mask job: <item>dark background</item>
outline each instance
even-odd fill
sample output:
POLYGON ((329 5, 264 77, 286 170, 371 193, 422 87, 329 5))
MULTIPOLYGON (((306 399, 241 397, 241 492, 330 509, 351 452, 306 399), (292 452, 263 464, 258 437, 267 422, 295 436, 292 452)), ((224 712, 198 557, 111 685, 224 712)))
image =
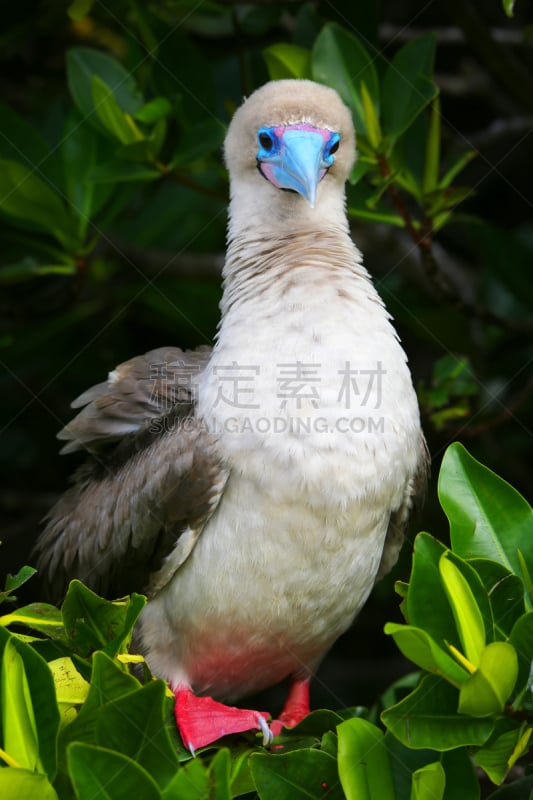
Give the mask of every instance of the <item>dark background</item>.
MULTIPOLYGON (((429 30, 437 33, 436 81, 441 91, 444 155, 473 149, 477 154, 460 177, 460 184, 474 188, 451 223, 435 238, 433 257, 466 303, 443 301, 423 275, 419 255, 404 230, 355 220, 352 231, 381 293, 394 316, 420 393, 424 424, 433 461, 433 478, 424 512, 414 524, 398 568, 378 586, 354 629, 341 639, 327 659, 313 688, 313 705, 332 707, 369 703, 408 666, 381 631, 385 621, 400 618, 393 579, 408 577, 412 539, 421 528, 446 541, 447 523, 437 503, 435 480, 444 450, 451 441, 461 440, 474 455, 528 496, 532 431, 531 316, 533 249, 533 32, 529 3, 519 1, 510 20, 497 0, 416 3, 408 0, 274 3, 262 0, 246 6, 184 2, 93 2, 90 15, 75 23, 67 14, 67 4, 21 1, 3 6, 0 39, 0 100, 39 129, 53 154, 60 143, 66 114, 72 105, 65 74, 65 54, 72 46, 91 46, 111 54, 132 71, 142 88, 152 80, 176 107, 169 138, 178 149, 189 127, 216 118, 224 127, 242 96, 269 78, 261 50, 282 40, 310 47, 324 23, 334 19, 388 59, 404 43, 429 30), (448 354, 468 363, 468 387, 458 386, 445 398, 448 420, 437 418, 430 391, 438 387, 434 364, 448 354), (153 58, 151 37, 161 44, 153 58)), ((71 418, 70 401, 124 359, 164 344, 192 347, 211 342, 216 329, 226 217, 227 184, 219 149, 155 183, 122 185, 115 220, 95 219, 94 232, 99 241, 88 257, 79 257, 74 274, 36 277, 22 281, 2 279, 2 270, 24 257, 34 234, 0 212, 0 509, 1 521, 0 577, 31 561, 30 551, 46 511, 63 490, 79 457, 59 457, 55 433, 71 418)), ((36 578, 19 593, 21 603, 40 597, 36 578)))

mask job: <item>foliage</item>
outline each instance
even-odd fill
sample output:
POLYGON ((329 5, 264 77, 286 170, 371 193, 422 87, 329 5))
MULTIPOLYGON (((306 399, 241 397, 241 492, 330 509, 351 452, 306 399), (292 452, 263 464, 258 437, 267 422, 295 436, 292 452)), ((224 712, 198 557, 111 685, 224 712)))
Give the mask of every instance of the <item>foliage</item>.
MULTIPOLYGON (((507 154, 472 144, 481 118, 508 130, 531 110, 532 84, 517 76, 517 65, 491 37, 485 17, 470 25, 470 3, 449 5, 485 72, 479 84, 508 88, 487 93, 468 110, 434 78, 439 49, 431 20, 422 36, 379 42, 377 2, 231 4, 121 0, 111 10, 88 0, 36 10, 35 33, 28 34, 25 4, 11 8, 0 35, 9 91, 0 110, 0 284, 5 314, 0 333, 1 360, 14 383, 2 382, 6 418, 0 462, 28 508, 34 485, 57 491, 64 483, 59 464, 51 470, 53 434, 69 401, 121 360, 167 339, 184 347, 211 340, 218 316, 218 275, 213 254, 223 251, 227 180, 219 154, 228 120, 239 99, 268 78, 309 77, 335 87, 352 111, 360 153, 348 185, 347 214, 376 233, 367 259, 374 269, 382 240, 386 258, 377 283, 401 330, 419 346, 412 361, 423 364, 418 394, 433 451, 467 431, 475 447, 507 459, 506 473, 522 478, 525 427, 517 417, 530 396, 524 367, 531 355, 527 312, 533 298, 530 277, 533 240, 529 206, 503 190, 530 185, 520 134, 505 142, 507 154), (421 257, 416 270, 403 269, 413 250, 421 257)), ((450 548, 425 532, 417 538, 409 583, 398 583, 405 623, 389 622, 385 631, 419 671, 397 681, 370 710, 316 711, 267 753, 253 736, 231 738, 191 759, 178 740, 167 686, 150 677, 141 657, 130 651, 132 630, 145 601, 138 595, 110 603, 74 581, 60 610, 41 602, 16 604, 34 570, 25 566, 6 580, 0 629, 1 797, 121 798, 133 793, 146 798, 395 798, 479 798, 479 770, 493 783, 493 798, 527 797, 533 790, 533 776, 523 771, 533 723, 530 671, 533 658, 531 510, 518 493, 456 445, 446 452, 439 483, 440 500, 450 522, 450 548)), ((506 15, 520 14, 520 4, 502 0, 506 15)))
MULTIPOLYGON (((150 678, 142 657, 130 652, 132 629, 145 603, 139 594, 110 603, 73 580, 61 610, 40 602, 0 616, 2 762, 0 784, 4 797, 89 798, 100 796, 118 800, 135 792, 147 798, 195 800, 241 797, 283 800, 310 798, 408 800, 418 798, 475 800, 480 795, 474 765, 483 770, 493 784, 501 785, 513 769, 519 779, 496 792, 494 797, 512 797, 516 786, 530 786, 531 779, 515 767, 529 750, 533 721, 531 666, 533 659, 533 512, 523 498, 509 485, 470 456, 460 444, 454 444, 445 455, 439 479, 439 498, 450 523, 450 549, 425 532, 416 538, 410 582, 398 586, 406 624, 388 623, 384 629, 419 670, 386 691, 375 709, 316 710, 292 730, 285 730, 268 753, 260 746, 258 736, 229 737, 192 759, 180 742, 174 725, 172 696, 163 681, 150 678), (144 684, 131 673, 135 661, 144 666, 144 684)), ((11 604, 10 591, 27 576, 26 572, 10 580, 3 600, 11 604)))

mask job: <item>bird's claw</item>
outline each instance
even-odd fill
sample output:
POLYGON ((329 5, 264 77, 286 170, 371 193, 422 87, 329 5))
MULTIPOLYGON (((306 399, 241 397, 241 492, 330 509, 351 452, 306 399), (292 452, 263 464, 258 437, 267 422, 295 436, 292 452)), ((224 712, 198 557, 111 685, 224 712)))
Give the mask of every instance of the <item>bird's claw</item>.
POLYGON ((274 735, 264 717, 259 714, 257 716, 257 722, 263 736, 262 744, 266 747, 270 745, 274 739, 274 735))

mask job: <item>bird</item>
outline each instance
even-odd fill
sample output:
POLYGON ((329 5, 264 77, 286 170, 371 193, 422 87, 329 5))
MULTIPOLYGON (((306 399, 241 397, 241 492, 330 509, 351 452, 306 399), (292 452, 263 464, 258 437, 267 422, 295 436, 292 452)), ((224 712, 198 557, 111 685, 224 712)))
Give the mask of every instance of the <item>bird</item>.
POLYGON ((71 404, 81 411, 57 436, 66 442, 62 452, 85 451, 89 460, 78 469, 73 484, 51 509, 36 548, 39 570, 51 586, 64 588, 72 577, 105 594, 143 591, 148 597, 135 631, 151 672, 167 681, 175 696, 175 718, 182 740, 192 753, 227 734, 257 731, 267 746, 285 728, 295 727, 310 711, 309 681, 335 640, 351 626, 376 582, 396 564, 411 510, 423 491, 429 460, 407 358, 391 320, 351 237, 346 210, 346 183, 356 159, 355 134, 351 113, 333 88, 306 79, 269 81, 246 98, 230 120, 223 148, 230 193, 220 321, 213 347, 184 350, 176 346, 160 347, 121 364, 71 404), (278 716, 233 704, 289 678, 287 702, 278 716))

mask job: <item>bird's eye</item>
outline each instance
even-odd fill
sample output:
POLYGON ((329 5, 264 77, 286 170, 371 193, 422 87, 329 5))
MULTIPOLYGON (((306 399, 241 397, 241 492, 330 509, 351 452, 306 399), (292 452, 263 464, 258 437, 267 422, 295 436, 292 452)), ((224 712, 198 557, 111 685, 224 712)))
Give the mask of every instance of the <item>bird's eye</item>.
POLYGON ((339 140, 335 140, 337 141, 334 141, 329 150, 329 154, 332 155, 338 151, 339 145, 339 140))
POLYGON ((269 133, 263 131, 259 133, 258 137, 259 143, 265 151, 270 151, 273 146, 273 139, 269 133))

